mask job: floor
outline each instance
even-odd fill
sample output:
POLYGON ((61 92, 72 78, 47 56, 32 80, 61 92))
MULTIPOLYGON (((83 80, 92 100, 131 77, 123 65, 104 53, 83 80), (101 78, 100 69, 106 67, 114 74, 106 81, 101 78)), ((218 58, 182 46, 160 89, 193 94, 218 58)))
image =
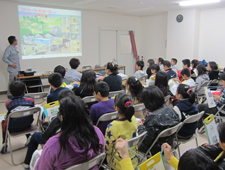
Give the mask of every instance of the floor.
MULTIPOLYGON (((3 170, 5 169, 10 170, 20 170, 24 169, 24 164, 23 164, 16 166, 12 165, 11 160, 10 153, 6 153, 8 154, 0 154, 0 169, 3 170)), ((23 162, 24 160, 27 148, 25 148, 14 152, 13 154, 14 156, 14 160, 16 163, 23 162)), ((24 136, 23 136, 16 138, 12 138, 12 147, 15 148, 23 146, 26 142, 26 137, 24 136)), ((193 140, 188 143, 180 146, 181 150, 181 153, 183 153, 187 150, 191 148, 195 148, 196 146, 195 140, 193 140)), ((6 113, 5 103, 7 100, 7 99, 6 95, 0 95, 0 113, 6 113)), ((203 135, 199 135, 198 133, 198 139, 199 145, 208 142, 207 137, 205 132, 203 135)), ((0 141, 2 141, 2 135, 0 135, 0 141)), ((1 145, 0 145, 1 148, 3 146, 1 145)), ((1 119, 1 115, 0 117, 1 119)), ((1 129, 0 131, 2 131, 1 129)), ((40 147, 39 148, 40 150, 40 147)))

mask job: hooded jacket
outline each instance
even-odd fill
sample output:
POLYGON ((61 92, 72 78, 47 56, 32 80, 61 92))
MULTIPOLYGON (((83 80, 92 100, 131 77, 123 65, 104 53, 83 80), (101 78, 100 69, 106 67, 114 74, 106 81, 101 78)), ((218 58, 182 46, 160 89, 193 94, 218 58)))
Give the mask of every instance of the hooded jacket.
POLYGON ((196 80, 197 85, 196 90, 200 90, 198 91, 198 95, 202 95, 206 92, 205 91, 203 87, 201 89, 201 85, 206 81, 209 81, 209 77, 208 74, 202 74, 204 75, 199 75, 196 80))
MULTIPOLYGON (((163 105, 163 107, 156 110, 149 114, 147 118, 146 119, 144 124, 139 126, 138 129, 138 134, 140 134, 146 131, 147 131, 147 135, 146 137, 140 146, 139 149, 141 152, 146 153, 149 148, 159 133, 166 129, 174 126, 178 124, 179 122, 179 117, 175 110, 172 108, 165 105, 163 105)), ((174 136, 172 134, 172 136, 164 138, 160 138, 155 144, 151 150, 151 154, 153 155, 160 151, 161 149, 161 145, 166 142, 170 144, 171 145, 173 141, 174 136)))
POLYGON ((137 70, 134 74, 133 76, 137 78, 139 78, 143 76, 147 75, 146 72, 147 71, 141 70, 137 70))

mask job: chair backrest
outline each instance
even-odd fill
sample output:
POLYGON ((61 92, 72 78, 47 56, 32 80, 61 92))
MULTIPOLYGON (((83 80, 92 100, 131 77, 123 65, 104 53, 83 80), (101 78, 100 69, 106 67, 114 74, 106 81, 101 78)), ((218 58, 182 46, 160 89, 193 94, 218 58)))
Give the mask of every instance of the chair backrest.
POLYGON ((144 132, 136 137, 129 140, 128 139, 128 143, 129 147, 132 147, 138 145, 136 146, 140 146, 140 145, 146 136, 147 135, 147 131, 144 132))
POLYGON ((121 91, 117 91, 109 92, 109 96, 107 97, 114 97, 120 93, 125 93, 125 90, 119 90, 121 91))
POLYGON ((192 89, 192 92, 195 92, 197 86, 196 85, 194 86, 189 87, 192 89))
POLYGON ((199 113, 188 117, 183 121, 183 124, 189 123, 193 123, 197 121, 202 117, 205 112, 203 111, 199 113))
POLYGON ((73 166, 66 169, 67 170, 88 170, 92 168, 97 165, 100 167, 102 164, 103 160, 104 160, 106 155, 105 152, 104 152, 92 159, 87 162, 76 165, 73 166))
POLYGON ((145 107, 145 106, 142 102, 141 104, 133 105, 133 106, 135 110, 135 112, 141 111, 146 108, 145 107))
POLYGON ((209 85, 209 86, 213 84, 218 84, 219 82, 219 80, 218 79, 214 79, 213 81, 212 79, 209 85))
POLYGON ((95 97, 96 96, 88 96, 86 98, 85 96, 82 100, 85 102, 83 103, 89 103, 97 101, 95 97))
POLYGON ((115 112, 107 113, 101 116, 98 120, 96 124, 97 127, 99 123, 99 122, 104 121, 110 121, 115 119, 118 118, 118 113, 116 110, 115 112))
POLYGON ((164 97, 164 101, 167 102, 170 98, 172 96, 168 95, 164 97))
POLYGON ((140 82, 141 81, 146 81, 147 77, 147 75, 143 75, 145 76, 142 76, 138 78, 140 82))
POLYGON ((46 92, 41 92, 39 93, 29 93, 25 94, 25 96, 32 97, 35 101, 35 103, 42 103, 48 95, 50 93, 46 92))
POLYGON ((210 81, 206 81, 202 83, 198 91, 197 89, 196 92, 200 91, 202 87, 205 87, 209 85, 210 81))

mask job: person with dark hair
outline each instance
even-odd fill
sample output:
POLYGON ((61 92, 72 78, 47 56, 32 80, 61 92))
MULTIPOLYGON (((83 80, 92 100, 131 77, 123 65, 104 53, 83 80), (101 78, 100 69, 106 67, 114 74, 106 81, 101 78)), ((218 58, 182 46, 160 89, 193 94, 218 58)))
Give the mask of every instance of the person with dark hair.
MULTIPOLYGON (((109 94, 109 87, 107 83, 102 81, 96 84, 94 90, 95 97, 99 102, 95 104, 92 105, 89 112, 90 112, 90 117, 92 121, 93 125, 96 125, 98 121, 99 118, 103 115, 108 113, 113 112, 115 111, 114 106, 114 99, 110 99, 108 98, 109 94)), ((106 130, 107 126, 111 121, 105 121, 103 122, 99 122, 98 126, 100 130, 101 130, 104 135, 106 130)))
MULTIPOLYGON (((183 65, 183 69, 186 68, 188 68, 190 72, 191 75, 190 61, 189 59, 185 59, 183 60, 182 61, 183 65)), ((177 70, 177 74, 180 81, 184 80, 183 79, 182 76, 181 71, 177 70)))
POLYGON ((64 78, 65 74, 66 74, 66 70, 63 66, 59 65, 54 68, 54 72, 59 73, 61 74, 62 78, 62 84, 66 83, 65 84, 67 85, 71 83, 71 82, 64 78))
POLYGON ((168 77, 168 80, 174 78, 178 77, 177 76, 176 72, 173 70, 172 71, 171 64, 168 60, 165 60, 163 64, 164 71, 165 71, 168 77))
MULTIPOLYGON (((59 111, 62 121, 61 128, 61 132, 54 136, 49 139, 46 143, 36 166, 35 170, 52 169, 66 169, 74 165, 86 162, 91 159, 104 152, 105 143, 103 135, 99 128, 96 127, 91 124, 91 121, 88 115, 88 111, 83 101, 79 97, 71 95, 64 98, 60 100, 60 104, 59 111)), ((97 170, 98 166, 96 165, 92 170, 97 170)))
POLYGON ((159 64, 160 70, 164 72, 163 63, 164 63, 164 59, 162 58, 158 58, 157 62, 158 66, 159 64))
POLYGON ((146 71, 144 69, 143 71, 144 63, 142 60, 138 60, 140 61, 137 61, 135 67, 137 71, 135 72, 133 76, 139 78, 146 75, 146 71))
MULTIPOLYGON (((211 80, 216 80, 214 79, 218 80, 219 78, 219 72, 218 67, 216 62, 212 61, 210 61, 207 66, 207 70, 210 71, 208 73, 210 81, 211 80)), ((210 86, 218 86, 218 83, 213 83, 215 84, 211 84, 210 86)), ((218 88, 211 88, 211 90, 215 90, 218 88)))
POLYGON ((76 95, 81 97, 82 98, 86 97, 87 96, 93 96, 94 88, 96 84, 96 73, 94 71, 90 70, 87 70, 83 72, 82 75, 80 83, 80 86, 78 88, 74 88, 73 90, 75 94, 76 95))
POLYGON ((175 78, 172 80, 177 81, 181 84, 185 84, 190 86, 191 87, 195 86, 196 84, 194 80, 190 77, 190 72, 188 68, 184 68, 183 70, 182 68, 181 74, 184 81, 181 82, 179 79, 175 78))
POLYGON ((194 70, 196 69, 199 64, 198 60, 194 59, 191 61, 191 68, 192 66, 191 73, 192 74, 194 74, 194 70))
POLYGON ((207 71, 204 65, 203 64, 199 64, 197 67, 197 71, 198 77, 197 75, 196 83, 197 85, 196 90, 200 90, 198 91, 198 95, 203 95, 205 92, 204 87, 201 88, 202 83, 204 83, 204 82, 209 80, 209 77, 207 73, 206 75, 206 71, 207 71))
MULTIPOLYGON (((126 89, 128 90, 128 94, 131 95, 132 99, 132 101, 133 105, 140 104, 141 102, 141 95, 143 88, 143 87, 140 81, 136 77, 132 76, 133 77, 129 77, 126 83, 126 89)), ((138 118, 143 118, 143 112, 141 111, 137 112, 136 111, 134 116, 138 118)))
POLYGON ((164 96, 167 96, 169 93, 168 78, 167 74, 164 72, 161 71, 157 72, 155 80, 155 86, 156 86, 162 91, 164 96))
POLYGON ((68 89, 64 87, 61 87, 62 83, 62 77, 60 73, 53 73, 48 77, 48 81, 50 85, 50 86, 53 90, 53 92, 48 95, 47 98, 47 103, 50 103, 58 100, 58 96, 59 92, 65 89, 68 89))
POLYGON ((18 43, 17 44, 17 40, 15 36, 9 36, 8 39, 8 41, 10 45, 6 48, 4 53, 3 56, 2 60, 6 63, 8 64, 8 66, 7 70, 9 73, 8 92, 7 90, 7 92, 8 98, 11 99, 12 95, 10 93, 9 86, 14 80, 14 76, 17 75, 18 75, 18 71, 21 71, 20 62, 19 53, 16 47, 18 43))
MULTIPOLYGON (((61 118, 59 112, 58 112, 57 116, 51 119, 51 121, 49 124, 49 118, 45 118, 43 123, 42 124, 42 132, 36 132, 30 136, 30 141, 27 146, 28 146, 27 152, 24 163, 25 165, 25 169, 30 169, 30 163, 32 156, 34 152, 38 147, 39 144, 45 144, 48 139, 53 136, 59 132, 60 132, 61 126, 61 118)), ((59 101, 66 97, 73 95, 74 95, 73 91, 69 90, 70 89, 66 89, 64 90, 63 90, 59 93, 58 98, 59 101)))
POLYGON ((175 58, 173 58, 172 57, 171 62, 172 69, 177 70, 178 70, 177 63, 177 59, 175 58))
MULTIPOLYGON (((134 114, 134 108, 132 105, 132 98, 130 95, 123 93, 119 93, 115 98, 114 102, 115 110, 118 111, 119 119, 115 120, 109 124, 106 130, 105 136, 106 148, 105 147, 107 161, 108 163, 116 149, 115 147, 115 143, 118 138, 128 139, 128 140, 133 138, 136 137, 137 127, 137 121, 135 117, 133 116, 134 114)), ((111 162, 110 167, 113 169, 121 169, 121 165, 120 164, 121 158, 118 152, 117 152, 114 158, 114 162, 111 162)), ((134 168, 136 168, 136 166, 135 162, 138 162, 137 157, 133 154, 130 153, 130 157, 132 158, 132 163, 134 168)), ((137 150, 137 146, 135 146, 130 149, 134 150, 137 150)))
MULTIPOLYGON (((181 121, 183 121, 185 120, 187 116, 198 114, 198 109, 195 103, 195 99, 196 95, 195 94, 190 87, 190 86, 184 84, 180 84, 177 89, 176 97, 179 101, 175 107, 174 108, 174 109, 178 114, 181 121)), ((178 133, 178 138, 190 139, 189 138, 194 134, 197 127, 197 122, 193 122, 195 123, 184 124, 178 133)))
MULTIPOLYGON (((149 113, 147 115, 146 120, 141 123, 139 122, 138 130, 138 134, 140 134, 146 131, 148 133, 139 148, 140 151, 144 153, 148 150, 154 140, 160 132, 175 125, 179 123, 179 117, 175 110, 172 108, 168 106, 164 105, 164 96, 160 89, 156 86, 153 85, 146 88, 142 91, 142 101, 144 104, 149 113)), ((171 137, 159 139, 156 143, 151 150, 151 154, 153 155, 160 151, 161 149, 161 145, 166 141, 171 144, 172 144, 174 136, 169 136, 171 137)))
POLYGON ((153 73, 151 72, 151 68, 153 64, 154 66, 155 62, 153 59, 149 59, 147 62, 147 64, 148 68, 147 68, 146 72, 148 76, 149 79, 153 73))
POLYGON ((151 81, 152 82, 151 85, 154 85, 155 83, 155 78, 158 71, 160 71, 160 69, 159 65, 156 64, 152 65, 151 70, 152 74, 153 73, 151 77, 149 78, 151 81))
POLYGON ((82 75, 81 73, 76 70, 79 66, 80 64, 80 63, 79 59, 75 58, 72 58, 69 63, 71 68, 70 70, 66 72, 65 77, 66 79, 72 82, 80 82, 82 75))
MULTIPOLYGON (((5 145, 7 139, 5 138, 7 125, 8 119, 9 114, 13 111, 14 111, 18 110, 16 109, 22 106, 29 107, 34 107, 34 102, 33 98, 25 96, 25 85, 22 81, 18 80, 14 80, 9 86, 10 93, 12 94, 12 99, 6 102, 7 116, 6 114, 5 121, 4 119, 1 123, 2 127, 2 140, 3 146, 1 152, 2 154, 6 152, 7 152, 7 145, 5 145)), ((31 115, 26 117, 20 118, 12 118, 10 119, 9 130, 11 132, 17 132, 24 131, 30 128, 31 125, 34 119, 33 120, 33 115, 31 115)))
POLYGON ((104 81, 109 85, 110 89, 110 91, 118 91, 122 89, 122 80, 121 76, 117 75, 118 73, 118 65, 113 62, 109 62, 108 64, 107 62, 106 68, 107 69, 105 69, 108 76, 103 79, 103 81, 104 81))

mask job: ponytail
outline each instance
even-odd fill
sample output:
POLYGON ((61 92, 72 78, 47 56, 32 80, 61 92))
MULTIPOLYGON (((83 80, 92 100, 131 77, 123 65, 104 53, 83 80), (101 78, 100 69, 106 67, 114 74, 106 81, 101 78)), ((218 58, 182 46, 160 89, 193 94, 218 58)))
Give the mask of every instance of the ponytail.
POLYGON ((134 114, 135 111, 133 106, 131 104, 133 103, 129 102, 131 103, 126 107, 127 102, 128 103, 127 101, 125 105, 126 109, 125 111, 125 115, 126 121, 127 119, 130 123, 131 121, 131 119, 134 114))
POLYGON ((178 87, 177 92, 178 94, 182 95, 183 99, 189 99, 189 102, 193 104, 194 102, 195 104, 195 99, 196 95, 193 91, 189 86, 184 84, 180 84, 178 87))

